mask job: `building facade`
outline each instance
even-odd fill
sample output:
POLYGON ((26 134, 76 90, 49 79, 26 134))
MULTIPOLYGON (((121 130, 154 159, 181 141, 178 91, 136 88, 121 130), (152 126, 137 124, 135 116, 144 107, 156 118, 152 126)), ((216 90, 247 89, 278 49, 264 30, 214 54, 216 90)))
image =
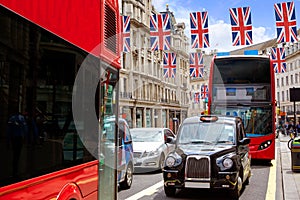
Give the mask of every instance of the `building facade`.
POLYGON ((275 82, 276 86, 276 95, 278 111, 277 113, 282 124, 283 123, 291 120, 295 120, 295 114, 296 116, 296 122, 300 120, 300 102, 295 102, 295 111, 294 108, 294 102, 290 102, 290 88, 300 88, 300 41, 289 45, 285 45, 286 61, 287 67, 285 73, 277 73, 275 82))
MULTIPOLYGON (((209 76, 211 62, 214 55, 213 53, 209 53, 202 52, 203 54, 203 61, 204 69, 203 76, 198 78, 191 77, 190 82, 190 95, 191 103, 190 103, 188 115, 191 116, 196 116, 207 112, 207 98, 202 98, 201 95, 201 90, 201 86, 206 85, 208 86, 209 76), (199 95, 201 96, 196 97, 198 95, 199 95)), ((199 49, 197 49, 197 51, 202 51, 199 49)))
POLYGON ((187 117, 190 100, 189 97, 189 75, 188 38, 184 33, 185 23, 177 23, 173 14, 167 7, 163 13, 167 12, 171 17, 172 24, 171 39, 171 48, 170 52, 175 52, 177 56, 176 65, 176 73, 175 78, 165 78, 163 75, 163 51, 151 51, 150 46, 150 16, 155 13, 158 13, 152 5, 152 0, 122 0, 122 15, 130 16, 130 29, 131 51, 127 53, 123 53, 121 61, 122 67, 120 75, 120 98, 119 104, 121 117, 127 120, 131 128, 136 127, 167 127, 176 132, 181 120, 187 117))

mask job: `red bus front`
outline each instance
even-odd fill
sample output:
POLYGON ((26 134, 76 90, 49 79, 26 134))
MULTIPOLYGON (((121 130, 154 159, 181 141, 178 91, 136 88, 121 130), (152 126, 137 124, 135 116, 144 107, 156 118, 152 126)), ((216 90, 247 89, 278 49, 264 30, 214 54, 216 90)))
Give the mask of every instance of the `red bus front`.
POLYGON ((209 91, 210 91, 208 103, 209 113, 216 114, 240 116, 243 120, 244 125, 247 137, 251 138, 250 149, 251 157, 254 159, 258 159, 271 160, 275 158, 275 99, 274 74, 269 57, 265 56, 217 56, 213 58, 211 66, 209 85, 209 91))

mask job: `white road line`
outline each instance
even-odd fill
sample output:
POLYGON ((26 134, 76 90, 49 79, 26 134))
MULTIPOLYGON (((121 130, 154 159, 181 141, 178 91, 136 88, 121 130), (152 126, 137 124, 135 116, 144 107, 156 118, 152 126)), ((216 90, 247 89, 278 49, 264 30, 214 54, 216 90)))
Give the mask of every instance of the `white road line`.
POLYGON ((268 183, 267 192, 266 191, 266 196, 265 200, 275 200, 276 198, 276 167, 277 153, 277 149, 276 147, 275 154, 275 159, 271 161, 272 166, 270 168, 268 183))
POLYGON ((158 189, 159 188, 163 186, 163 181, 161 181, 152 186, 130 197, 125 199, 126 200, 137 200, 143 197, 144 196, 149 196, 155 193, 158 189))

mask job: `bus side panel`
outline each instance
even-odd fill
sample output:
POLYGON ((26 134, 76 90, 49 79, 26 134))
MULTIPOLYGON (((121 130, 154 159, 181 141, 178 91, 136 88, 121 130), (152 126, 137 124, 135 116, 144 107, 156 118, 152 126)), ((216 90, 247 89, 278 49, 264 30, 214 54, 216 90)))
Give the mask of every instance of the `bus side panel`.
POLYGON ((20 182, 0 188, 0 200, 15 199, 57 199, 66 199, 66 197, 76 197, 76 199, 93 199, 97 194, 98 176, 97 171, 98 168, 97 161, 92 161, 92 162, 84 164, 42 176, 24 181, 20 182))
POLYGON ((257 159, 270 160, 275 159, 275 134, 271 134, 269 135, 258 137, 251 137, 251 141, 249 146, 250 150, 251 158, 253 159, 257 159), (267 148, 262 150, 258 150, 261 144, 262 144, 267 141, 272 141, 271 145, 267 148))
MULTIPOLYGON (((24 0, 0 0, 0 4, 4 6, 34 23, 57 35, 73 44, 80 47, 88 52, 92 52, 93 49, 99 45, 100 41, 100 2, 96 0, 83 1, 79 0, 66 0, 68 1, 54 0, 48 1, 32 0, 28 1, 24 0)), ((96 54, 94 55, 99 55, 99 49, 96 54)))

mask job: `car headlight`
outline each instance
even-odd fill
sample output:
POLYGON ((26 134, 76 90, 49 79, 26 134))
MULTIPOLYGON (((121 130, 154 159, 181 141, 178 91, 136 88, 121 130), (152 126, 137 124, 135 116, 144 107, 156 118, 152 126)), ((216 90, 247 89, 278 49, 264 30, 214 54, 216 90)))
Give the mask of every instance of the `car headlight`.
POLYGON ((175 167, 181 164, 182 163, 182 159, 179 155, 175 153, 172 153, 168 155, 165 161, 165 166, 166 166, 170 168, 175 167))
POLYGON ((232 159, 228 158, 225 158, 223 161, 223 166, 228 169, 232 167, 233 166, 233 162, 232 159))
POLYGON ((225 155, 224 155, 216 159, 216 163, 217 165, 220 169, 222 171, 229 169, 233 166, 234 162, 232 159, 232 157, 236 154, 230 153, 225 155))
POLYGON ((151 151, 147 154, 145 155, 150 156, 156 156, 160 154, 158 153, 160 153, 158 149, 154 151, 151 151))
POLYGON ((173 157, 169 156, 169 158, 168 156, 165 162, 166 166, 169 167, 173 167, 175 165, 176 159, 173 157))

